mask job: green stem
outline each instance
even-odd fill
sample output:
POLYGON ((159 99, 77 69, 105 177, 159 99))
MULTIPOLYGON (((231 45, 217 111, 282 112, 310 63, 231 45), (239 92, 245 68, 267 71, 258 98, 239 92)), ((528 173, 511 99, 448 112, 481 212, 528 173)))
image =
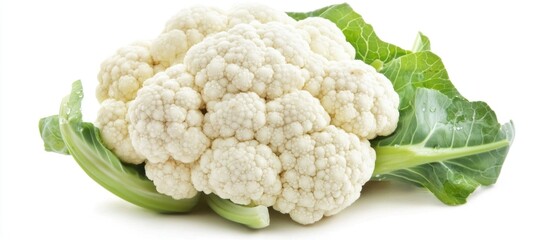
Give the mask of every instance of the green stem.
POLYGON ((458 158, 487 152, 508 146, 511 142, 507 139, 503 139, 503 140, 486 144, 467 147, 451 148, 428 148, 422 145, 388 146, 375 147, 377 157, 376 164, 373 175, 375 176, 384 174, 398 170, 405 169, 429 163, 440 162, 458 158))
POLYGON ((175 213, 188 212, 198 203, 199 195, 192 198, 177 200, 171 197, 157 192, 154 184, 140 173, 136 167, 124 165, 120 161, 117 156, 104 146, 101 141, 99 131, 92 123, 82 122, 82 118, 80 107, 82 96, 82 87, 80 81, 73 83, 73 89, 70 96, 64 98, 61 107, 59 117, 59 130, 65 144, 69 152, 84 171, 95 181, 114 194, 127 201, 136 205, 158 212, 175 213))
POLYGON ((229 200, 220 198, 214 194, 210 194, 205 196, 207 203, 213 211, 222 217, 228 220, 245 225, 251 228, 258 229, 267 227, 270 223, 268 208, 264 206, 258 206, 252 207, 244 206, 233 203, 229 200))

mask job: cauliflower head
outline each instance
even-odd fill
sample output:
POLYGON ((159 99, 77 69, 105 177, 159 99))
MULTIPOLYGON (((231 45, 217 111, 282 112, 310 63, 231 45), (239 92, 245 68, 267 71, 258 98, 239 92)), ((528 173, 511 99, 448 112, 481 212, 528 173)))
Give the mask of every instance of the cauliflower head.
POLYGON ((322 18, 309 18, 297 22, 284 13, 261 5, 236 6, 228 11, 200 6, 184 9, 171 18, 158 38, 123 47, 101 65, 97 97, 101 104, 97 122, 106 145, 127 163, 144 164, 147 177, 153 181, 159 192, 177 199, 192 197, 199 192, 211 193, 239 204, 272 206, 275 210, 288 214, 296 222, 310 224, 341 211, 357 199, 365 182, 369 180, 374 170, 375 154, 368 141, 378 136, 391 134, 397 126, 399 98, 388 79, 364 62, 354 60, 355 51, 335 24, 322 18))
POLYGON ((138 153, 137 152, 134 147, 129 136, 127 108, 129 103, 112 99, 107 99, 101 103, 100 109, 97 114, 97 120, 96 125, 100 130, 101 136, 105 144, 110 147, 113 152, 121 159, 128 163, 135 164, 139 164, 145 162, 145 157, 138 153))
POLYGON ((368 141, 360 141, 357 136, 331 125, 320 131, 292 138, 285 145, 285 149, 279 156, 282 163, 283 171, 281 178, 283 186, 282 192, 273 208, 283 213, 289 213, 293 220, 303 224, 308 224, 316 222, 324 216, 334 215, 358 199, 362 187, 370 178, 373 172, 375 163, 375 153, 368 141))
POLYGON ((241 141, 235 138, 216 139, 211 148, 203 155, 198 163, 193 167, 192 174, 192 181, 196 189, 208 194, 212 192, 216 193, 219 197, 229 199, 235 203, 245 205, 252 204, 268 206, 272 206, 275 202, 281 190, 281 184, 279 176, 281 169, 281 164, 278 158, 267 145, 259 144, 256 140, 246 141, 241 141))

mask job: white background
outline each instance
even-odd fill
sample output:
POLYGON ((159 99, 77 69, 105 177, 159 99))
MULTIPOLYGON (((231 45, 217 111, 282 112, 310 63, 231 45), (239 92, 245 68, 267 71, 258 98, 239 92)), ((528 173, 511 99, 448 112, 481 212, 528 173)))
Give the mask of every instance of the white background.
MULTIPOLYGON (((83 79, 86 96, 84 104, 85 120, 93 121, 98 104, 93 96, 100 62, 119 47, 140 39, 150 39, 160 32, 165 21, 178 10, 196 2, 214 6, 215 1, 167 1, 157 0, 148 2, 122 1, 58 1, 1 0, 0 9, 0 138, 0 207, 0 239, 149 239, 244 238, 333 239, 339 237, 373 239, 421 238, 426 239, 495 239, 505 237, 527 239, 547 239, 548 190, 547 119, 548 45, 546 7, 533 1, 375 1, 348 1, 375 29, 382 39, 407 48, 411 47, 417 32, 421 31, 430 37, 433 51, 441 56, 455 85, 471 100, 484 100, 492 106, 502 122, 514 119, 517 135, 497 184, 474 193, 466 205, 455 207, 445 206, 424 190, 404 185, 383 183, 366 185, 361 198, 353 205, 337 215, 310 226, 295 225, 286 215, 272 214, 271 227, 257 232, 222 220, 203 206, 191 214, 178 216, 154 214, 124 202, 103 189, 84 174, 70 157, 44 152, 38 132, 38 118, 56 113, 62 96, 68 93, 72 80, 83 79)), ((337 1, 277 1, 265 1, 272 6, 287 11, 306 11, 332 4, 337 1)), ((228 0, 222 5, 233 5, 228 0)))

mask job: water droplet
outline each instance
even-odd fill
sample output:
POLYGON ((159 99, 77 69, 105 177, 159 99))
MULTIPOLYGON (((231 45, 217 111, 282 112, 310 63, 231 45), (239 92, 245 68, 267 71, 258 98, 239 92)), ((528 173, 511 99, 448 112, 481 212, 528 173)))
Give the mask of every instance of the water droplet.
POLYGON ((424 107, 420 110, 423 112, 427 109, 424 107))
POLYGON ((432 107, 428 110, 431 112, 435 112, 436 111, 436 107, 432 107))

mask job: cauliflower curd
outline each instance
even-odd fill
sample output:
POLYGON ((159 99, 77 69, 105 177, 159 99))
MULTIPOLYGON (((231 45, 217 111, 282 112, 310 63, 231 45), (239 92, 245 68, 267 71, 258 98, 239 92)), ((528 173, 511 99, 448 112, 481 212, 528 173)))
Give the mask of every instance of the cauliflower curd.
POLYGON ((375 153, 369 144, 370 139, 391 134, 397 126, 399 98, 388 79, 364 62, 354 60, 355 52, 336 25, 326 19, 313 17, 300 21, 295 21, 284 13, 262 6, 248 5, 236 7, 228 11, 207 7, 194 7, 182 10, 169 20, 164 30, 156 39, 136 43, 122 48, 102 64, 98 77, 97 98, 101 103, 97 121, 104 143, 123 161, 134 164, 145 163, 146 176, 153 181, 159 192, 177 199, 194 197, 198 192, 212 193, 238 204, 272 206, 275 210, 289 214, 293 220, 302 224, 311 224, 326 216, 334 215, 351 204, 359 197, 362 186, 369 180, 374 169, 375 153))

